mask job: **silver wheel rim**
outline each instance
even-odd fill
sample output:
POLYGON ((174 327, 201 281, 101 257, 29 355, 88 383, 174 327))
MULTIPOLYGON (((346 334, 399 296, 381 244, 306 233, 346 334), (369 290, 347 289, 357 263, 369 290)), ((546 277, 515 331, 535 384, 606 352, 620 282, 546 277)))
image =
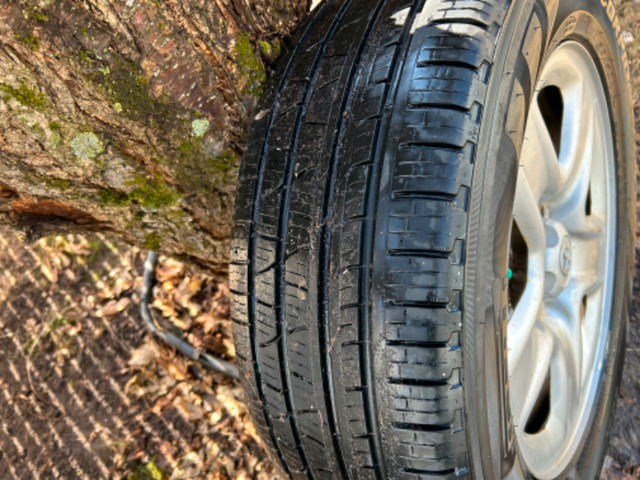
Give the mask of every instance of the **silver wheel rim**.
POLYGON ((606 357, 614 272, 615 190, 615 163, 613 139, 605 93, 598 71, 588 51, 578 43, 568 42, 558 47, 550 56, 542 72, 528 118, 520 162, 514 209, 514 220, 527 250, 521 290, 517 302, 510 307, 507 337, 510 398, 516 436, 523 461, 537 479, 552 479, 563 472, 577 452, 593 414, 606 357), (560 93, 563 106, 562 121, 554 124, 544 115, 538 96, 551 89, 560 93))

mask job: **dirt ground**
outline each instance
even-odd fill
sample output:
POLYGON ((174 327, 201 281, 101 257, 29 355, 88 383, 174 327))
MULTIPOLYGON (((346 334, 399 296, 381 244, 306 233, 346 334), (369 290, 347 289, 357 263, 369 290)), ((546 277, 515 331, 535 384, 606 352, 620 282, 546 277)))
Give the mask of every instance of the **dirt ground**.
MULTIPOLYGON (((242 399, 242 393, 235 383, 205 372, 147 336, 138 311, 142 253, 100 236, 83 237, 75 236, 47 238, 27 249, 13 233, 1 230, 0 235, 0 352, 3 367, 0 372, 0 479, 128 479, 273 478, 274 471, 255 434, 242 399)), ((188 331, 197 345, 232 361, 234 354, 229 332, 227 287, 205 277, 186 275, 182 265, 163 258, 156 273, 160 282, 156 291, 155 310, 188 331)))
MULTIPOLYGON (((239 388, 235 383, 205 371, 148 336, 139 317, 138 304, 144 253, 99 235, 50 237, 27 248, 14 233, 0 228, 0 359, 0 479, 114 479, 143 480, 184 479, 279 479, 252 426, 239 388)), ((154 310, 189 332, 189 338, 200 347, 233 361, 234 352, 230 337, 228 287, 202 275, 189 274, 180 263, 167 259, 160 260, 154 310)), ((635 285, 624 374, 602 478, 610 480, 640 479, 640 273, 635 285)), ((637 122, 640 126, 640 0, 618 1, 625 24, 625 35, 632 65, 637 122)), ((640 240, 637 244, 636 270, 640 269, 640 240)), ((640 127, 635 138, 640 150, 640 127)))

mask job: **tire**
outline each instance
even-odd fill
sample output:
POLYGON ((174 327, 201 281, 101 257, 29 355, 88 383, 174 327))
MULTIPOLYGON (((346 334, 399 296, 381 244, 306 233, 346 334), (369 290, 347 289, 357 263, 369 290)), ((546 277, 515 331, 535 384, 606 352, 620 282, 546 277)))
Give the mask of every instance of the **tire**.
MULTIPOLYGON (((397 479, 598 478, 607 444, 607 430, 621 374, 632 278, 635 219, 635 152, 628 69, 616 10, 610 0, 353 0, 324 2, 300 30, 269 83, 257 111, 240 171, 232 244, 231 286, 235 344, 246 398, 257 429, 283 474, 294 479, 397 479), (537 203, 545 231, 544 266, 554 254, 561 260, 541 273, 543 279, 568 267, 567 277, 545 285, 545 292, 573 283, 573 271, 583 267, 603 278, 581 298, 579 329, 583 333, 588 318, 600 330, 584 333, 593 354, 573 359, 557 336, 552 338, 549 370, 525 427, 513 419, 528 382, 515 381, 519 369, 542 362, 540 356, 509 365, 516 335, 508 329, 527 290, 527 275, 535 265, 534 248, 519 217, 522 179, 532 174, 520 164, 533 155, 526 133, 534 111, 552 111, 543 119, 561 165, 573 134, 563 137, 574 107, 562 91, 545 90, 546 108, 541 100, 546 65, 563 65, 561 54, 582 63, 598 100, 581 104, 591 112, 593 139, 584 152, 603 150, 602 160, 576 160, 577 173, 589 168, 583 209, 588 220, 603 208, 604 226, 592 247, 604 260, 588 264, 579 235, 553 216, 563 208, 537 203), (567 414, 565 432, 574 432, 556 461, 536 462, 537 451, 528 440, 552 427, 556 405, 570 405, 556 387, 564 370, 576 387, 575 413, 567 414), (569 238, 569 247, 548 246, 554 233, 569 238), (542 420, 533 434, 531 417, 542 420)), ((550 307, 541 301, 525 354, 543 355, 536 338, 546 338, 540 312, 550 307)), ((532 368, 530 386, 538 381, 532 368)))

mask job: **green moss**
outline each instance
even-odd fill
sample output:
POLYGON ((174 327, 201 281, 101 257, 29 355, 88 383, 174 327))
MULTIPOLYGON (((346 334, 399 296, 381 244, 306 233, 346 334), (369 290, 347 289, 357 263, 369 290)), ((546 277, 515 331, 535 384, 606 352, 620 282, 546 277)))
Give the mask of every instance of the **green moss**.
POLYGON ((99 191, 99 197, 100 203, 104 205, 123 206, 127 205, 129 203, 129 199, 127 195, 116 190, 112 188, 105 188, 99 191))
POLYGON ((234 181, 235 171, 238 161, 238 155, 232 150, 228 149, 218 156, 214 157, 210 156, 205 149, 201 138, 193 137, 188 141, 184 141, 180 144, 176 155, 171 160, 173 168, 176 173, 181 185, 188 191, 205 196, 214 202, 212 192, 218 191, 222 187, 226 187, 234 181))
POLYGON ((36 133, 38 136, 42 137, 45 135, 45 131, 44 130, 38 123, 33 123, 30 127, 32 131, 36 133))
POLYGON ((234 58, 235 62, 239 68, 240 74, 246 83, 242 91, 242 93, 258 96, 262 93, 262 88, 267 78, 265 70, 261 60, 255 53, 251 44, 250 36, 247 34, 243 34, 238 37, 234 50, 234 58))
MULTIPOLYGON (((167 184, 160 174, 149 177, 140 174, 135 176, 133 180, 126 185, 135 187, 128 194, 112 188, 103 188, 98 193, 98 198, 101 204, 122 207, 130 205, 132 202, 146 208, 157 209, 171 207, 177 204, 181 198, 179 191, 174 187, 167 184)), ((145 213, 141 210, 136 213, 135 220, 140 220, 144 217, 145 213)))
POLYGON ((133 464, 130 468, 127 476, 127 480, 163 480, 167 478, 167 474, 161 469, 152 461, 145 464, 137 463, 133 464))
POLYGON ((53 178, 46 178, 45 183, 48 187, 53 188, 59 190, 67 190, 73 186, 73 182, 67 179, 53 178))
POLYGON ((128 196, 129 200, 136 201, 143 207, 154 208, 160 208, 173 206, 180 200, 181 196, 175 187, 169 186, 158 173, 154 177, 148 178, 138 176, 129 184, 137 186, 128 196))
POLYGON ((53 121, 49 123, 49 128, 53 131, 60 131, 61 127, 59 123, 54 121, 53 121))
POLYGON ((94 56, 92 52, 87 50, 82 49, 78 51, 77 55, 80 62, 83 66, 88 67, 92 66, 94 61, 94 56))
POLYGON ((42 174, 32 172, 22 174, 24 181, 31 185, 42 188, 43 186, 49 190, 56 190, 65 193, 65 196, 69 198, 80 198, 81 196, 74 187, 74 184, 71 180, 49 176, 42 174))
POLYGON ((281 53, 282 49, 282 43, 279 39, 274 42, 270 43, 266 41, 260 41, 258 42, 262 56, 269 61, 273 61, 279 57, 281 53))
POLYGON ((211 170, 213 174, 218 175, 225 176, 229 174, 234 168, 238 162, 238 155, 231 150, 226 150, 223 154, 217 157, 211 159, 208 163, 211 170))
POLYGON ((40 41, 38 37, 34 34, 32 33, 28 33, 22 40, 25 46, 29 47, 32 51, 37 51, 40 45, 40 41))
POLYGON ((22 79, 18 87, 13 86, 2 82, 0 82, 0 91, 6 95, 4 96, 12 97, 21 104, 25 106, 31 107, 38 111, 43 111, 49 105, 45 95, 37 91, 36 87, 30 87, 25 79, 22 79))
POLYGON ((22 43, 33 51, 37 51, 40 45, 40 40, 31 30, 26 33, 20 33, 16 32, 15 35, 16 39, 22 43))
POLYGON ((39 7, 34 5, 30 5, 23 9, 23 14, 25 17, 36 21, 36 22, 43 23, 47 22, 49 19, 47 14, 39 7))
POLYGON ((145 236, 145 238, 142 247, 147 250, 156 250, 160 245, 160 240, 159 236, 157 232, 152 232, 145 236))
POLYGON ((102 142, 94 132, 84 132, 75 136, 71 141, 69 145, 74 155, 79 159, 90 159, 95 160, 98 155, 104 151, 104 146, 102 142))
POLYGON ((60 143, 62 139, 61 135, 57 132, 55 132, 51 135, 50 140, 50 144, 52 148, 56 148, 60 143))
POLYGON ((139 73, 136 63, 128 59, 119 58, 111 65, 102 65, 89 73, 89 78, 103 87, 106 91, 116 111, 131 119, 138 121, 143 121, 149 125, 156 125, 172 115, 169 107, 161 102, 151 97, 148 86, 148 80, 139 73))
POLYGON ((266 41, 259 41, 258 43, 259 45, 261 54, 265 56, 266 57, 270 57, 272 52, 272 48, 270 43, 266 41))

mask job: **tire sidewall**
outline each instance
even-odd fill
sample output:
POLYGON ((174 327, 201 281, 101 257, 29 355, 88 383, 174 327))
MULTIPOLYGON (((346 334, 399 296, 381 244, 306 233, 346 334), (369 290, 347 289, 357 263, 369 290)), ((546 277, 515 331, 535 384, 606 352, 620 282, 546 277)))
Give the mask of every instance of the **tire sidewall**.
POLYGON ((504 23, 491 74, 480 134, 470 200, 465 286, 463 306, 465 398, 471 461, 476 478, 529 478, 529 474, 521 467, 509 404, 506 340, 508 251, 519 156, 528 112, 538 78, 547 58, 559 45, 568 40, 577 41, 588 49, 599 70, 608 99, 616 154, 617 214, 615 281, 611 317, 611 326, 601 384, 587 431, 574 459, 559 478, 591 479, 599 476, 607 443, 608 426, 621 377, 633 270, 633 241, 635 233, 635 201, 634 197, 635 163, 634 129, 626 54, 619 39, 621 30, 615 7, 607 0, 530 0, 513 2, 504 23))

